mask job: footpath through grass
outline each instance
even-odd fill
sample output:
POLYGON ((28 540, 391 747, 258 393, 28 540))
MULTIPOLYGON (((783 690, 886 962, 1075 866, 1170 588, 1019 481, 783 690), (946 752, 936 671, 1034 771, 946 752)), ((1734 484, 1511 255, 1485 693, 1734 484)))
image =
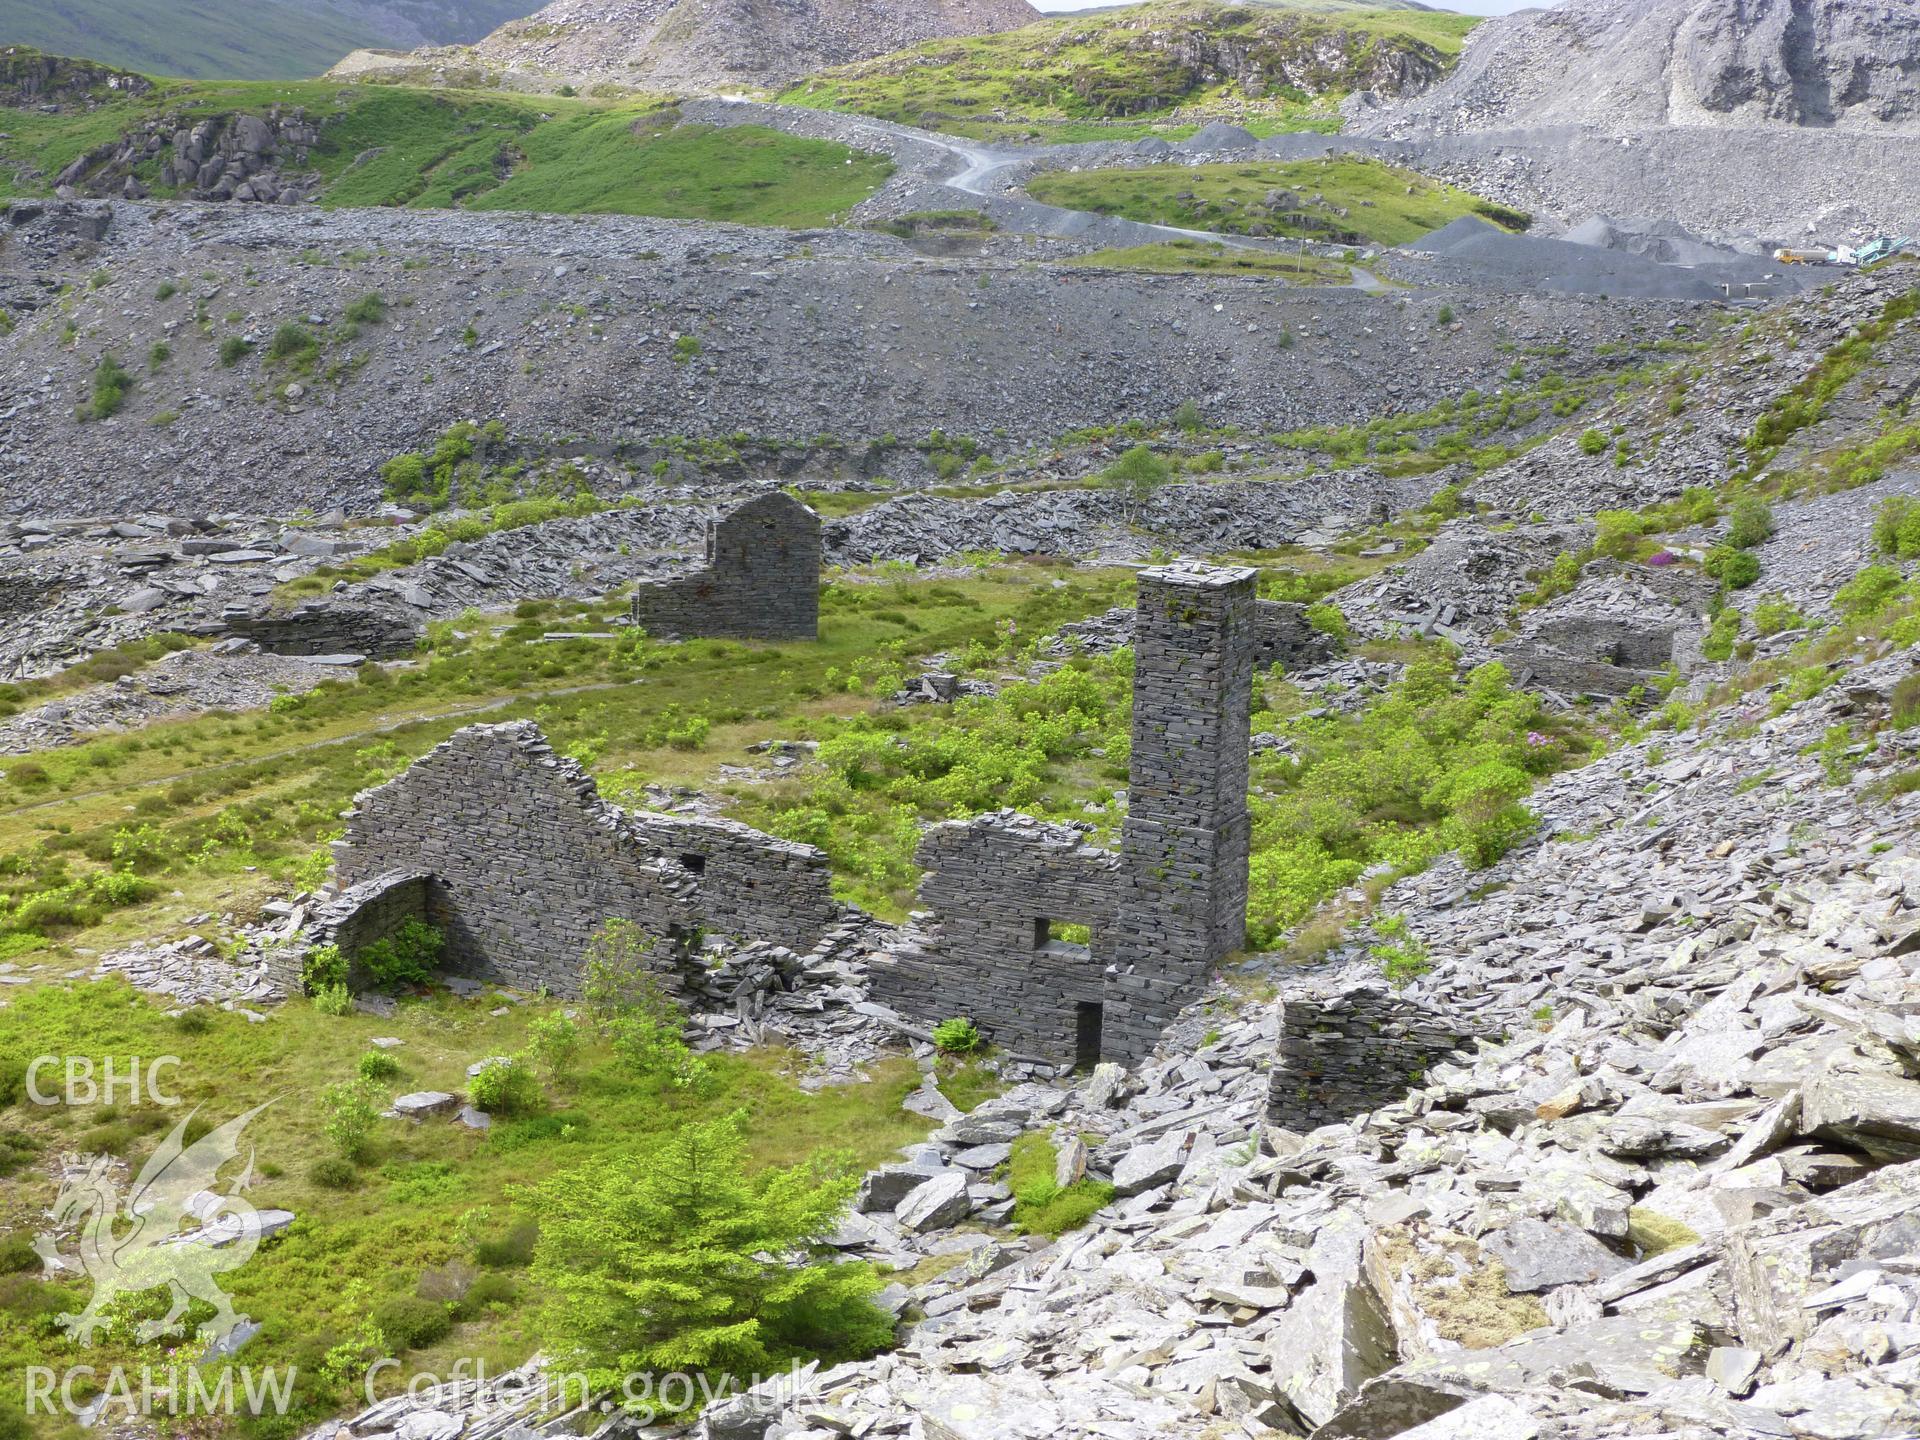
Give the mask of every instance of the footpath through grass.
POLYGON ((1529 217, 1420 174, 1370 159, 1344 156, 1306 161, 1049 172, 1035 176, 1026 187, 1032 198, 1046 203, 1145 222, 1220 233, 1305 238, 1344 244, 1401 245, 1472 213, 1511 228, 1523 228, 1529 217))

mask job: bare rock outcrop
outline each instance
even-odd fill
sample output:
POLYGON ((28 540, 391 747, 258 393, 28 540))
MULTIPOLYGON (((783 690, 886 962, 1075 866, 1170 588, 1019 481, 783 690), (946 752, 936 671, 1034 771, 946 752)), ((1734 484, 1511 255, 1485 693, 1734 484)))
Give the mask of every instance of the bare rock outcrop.
POLYGON ((927 40, 1016 29, 1040 18, 1024 0, 805 0, 773 7, 753 0, 559 0, 526 19, 509 23, 473 47, 473 58, 514 71, 533 71, 579 79, 698 91, 740 86, 776 86, 822 68, 868 58, 927 40))

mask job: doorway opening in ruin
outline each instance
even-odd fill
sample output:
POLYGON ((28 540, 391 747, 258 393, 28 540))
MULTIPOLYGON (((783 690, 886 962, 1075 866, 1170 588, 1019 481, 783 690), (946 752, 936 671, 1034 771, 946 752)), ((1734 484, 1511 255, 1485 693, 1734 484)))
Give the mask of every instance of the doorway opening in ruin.
POLYGON ((706 867, 706 856, 687 852, 680 857, 680 861, 684 869, 696 876, 704 875, 706 867))
POLYGON ((1076 1023, 1075 1070, 1090 1070, 1100 1062, 1103 1024, 1103 1002, 1082 1001, 1076 1004, 1076 1023))

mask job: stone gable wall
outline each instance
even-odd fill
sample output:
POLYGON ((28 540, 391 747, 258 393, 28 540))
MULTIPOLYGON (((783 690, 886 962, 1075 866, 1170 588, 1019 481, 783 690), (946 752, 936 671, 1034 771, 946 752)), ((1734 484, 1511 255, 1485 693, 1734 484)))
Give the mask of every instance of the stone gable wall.
POLYGON ((651 634, 682 639, 703 637, 811 640, 817 638, 822 551, 820 518, 812 510, 781 491, 747 502, 708 526, 705 565, 689 574, 639 586, 629 607, 633 620, 651 634))
POLYGON ((537 726, 525 721, 463 729, 389 783, 358 796, 343 839, 335 844, 336 881, 346 896, 395 872, 425 875, 425 915, 445 932, 447 970, 520 988, 577 996, 583 954, 592 935, 608 918, 627 918, 656 936, 705 928, 807 948, 827 925, 833 913, 825 855, 734 824, 623 812, 602 800, 581 767, 554 754, 537 726))

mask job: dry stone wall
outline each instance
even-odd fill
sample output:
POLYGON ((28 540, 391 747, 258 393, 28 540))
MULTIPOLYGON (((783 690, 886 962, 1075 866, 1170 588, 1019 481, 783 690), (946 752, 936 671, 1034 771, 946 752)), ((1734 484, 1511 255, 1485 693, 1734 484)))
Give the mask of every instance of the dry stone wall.
POLYGON ((1403 1100, 1434 1065, 1471 1047, 1478 1034, 1459 1018, 1405 998, 1381 981, 1310 986, 1284 999, 1280 1016, 1279 1059, 1270 1081, 1269 1117, 1278 1126, 1303 1134, 1321 1126, 1344 1123, 1361 1114, 1403 1100))
POLYGON ((312 600, 285 611, 235 609, 222 616, 224 634, 250 640, 269 653, 292 656, 356 654, 386 659, 412 652, 420 639, 421 629, 407 619, 372 608, 312 600))
POLYGON ((625 813, 601 799, 580 766, 553 753, 537 725, 524 721, 463 729, 389 783, 358 796, 343 839, 335 844, 336 880, 344 898, 364 894, 373 913, 346 912, 330 919, 334 934, 377 936, 391 898, 381 879, 401 872, 426 876, 424 914, 446 934, 445 965, 450 971, 521 988, 578 995, 582 954, 594 932, 610 918, 629 919, 656 936, 711 929, 808 949, 834 915, 826 857, 815 849, 773 839, 737 824, 625 813))
POLYGON ((812 510, 781 491, 753 499, 708 526, 705 564, 689 574, 640 585, 631 602, 631 617, 651 634, 676 638, 716 637, 779 640, 817 638, 822 550, 820 518, 812 510))
POLYGON ((1128 814, 1121 837, 1125 871, 1110 949, 1105 1054, 1130 1059, 1146 1055, 1180 1007, 1192 999, 1214 965, 1245 944, 1251 822, 1248 804, 1252 674, 1259 631, 1252 569, 1178 564, 1140 573, 1134 635, 1135 668, 1128 814))

